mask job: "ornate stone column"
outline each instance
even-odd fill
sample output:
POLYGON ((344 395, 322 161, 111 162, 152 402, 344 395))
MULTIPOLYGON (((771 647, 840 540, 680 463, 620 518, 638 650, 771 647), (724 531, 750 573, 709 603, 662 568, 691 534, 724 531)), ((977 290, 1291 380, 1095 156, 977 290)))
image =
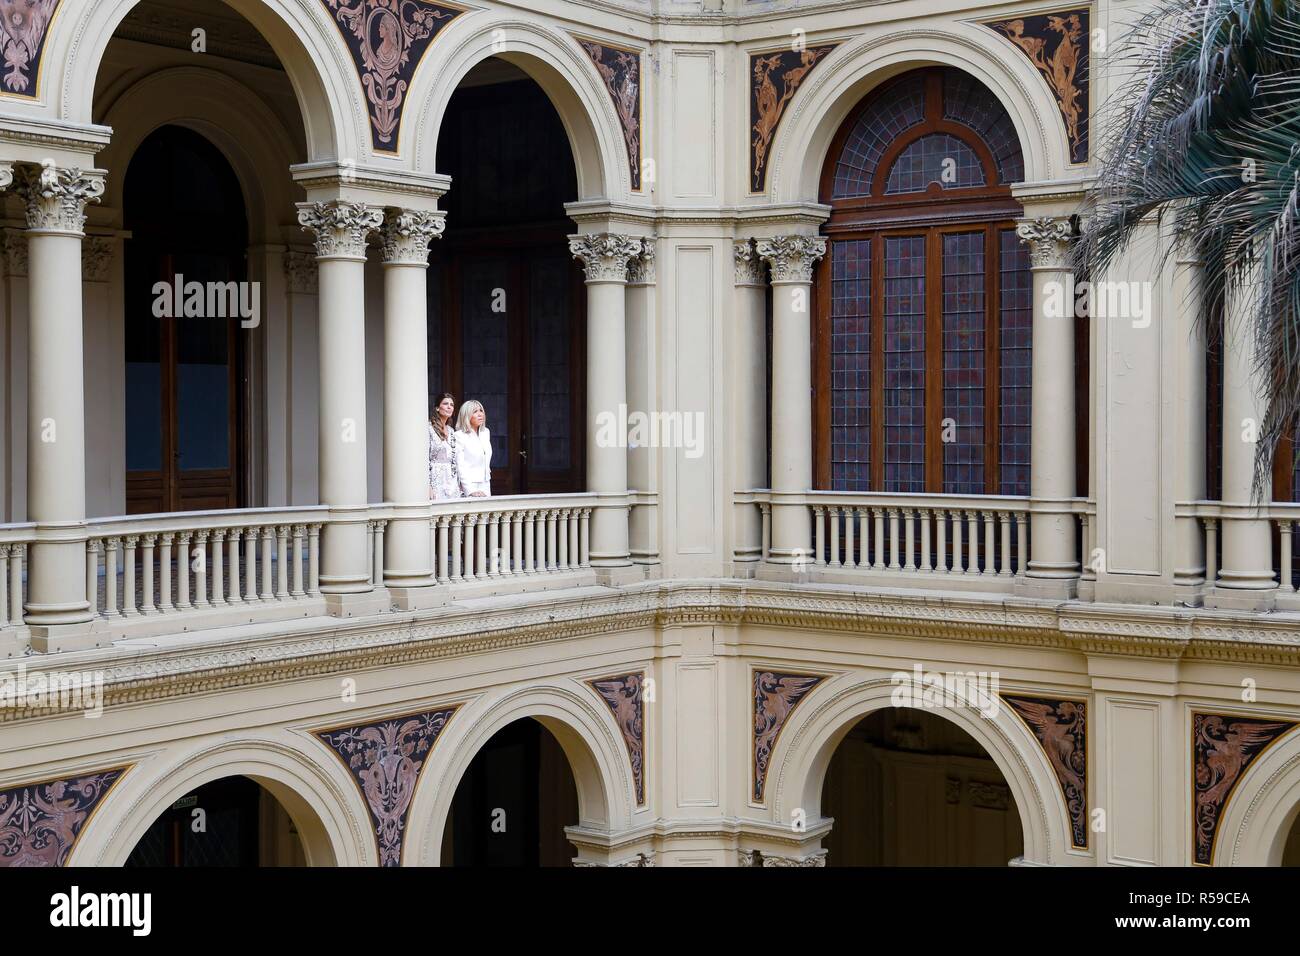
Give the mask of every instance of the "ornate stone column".
POLYGON ((28 437, 27 518, 38 526, 30 552, 25 620, 32 628, 32 644, 39 651, 56 651, 94 643, 87 638, 92 613, 86 587, 86 495, 83 342, 82 259, 86 203, 98 201, 105 187, 102 171, 62 168, 47 162, 38 167, 22 167, 17 171, 16 188, 25 202, 28 237, 30 315, 28 352, 28 437))
POLYGON ((319 300, 319 477, 320 501, 331 509, 321 545, 320 585, 331 613, 346 615, 360 612, 366 600, 348 596, 372 592, 369 567, 371 558, 367 544, 367 458, 365 381, 365 316, 364 275, 367 237, 383 223, 383 210, 360 203, 336 201, 299 204, 298 220, 316 239, 319 300))
POLYGON ((1074 352, 1073 275, 1067 255, 1073 227, 1069 218, 1045 217, 1019 223, 1016 234, 1030 246, 1033 280, 1031 447, 1030 498, 1030 557, 1025 588, 1035 594, 1053 597, 1074 596, 1079 575, 1077 520, 1068 502, 1076 493, 1075 396, 1074 352), (1055 315, 1052 303, 1066 303, 1069 315, 1055 315))
MULTIPOLYGON (((1203 323, 1199 319, 1203 296, 1203 263, 1181 249, 1176 260, 1171 291, 1173 312, 1177 319, 1175 366, 1177 378, 1175 411, 1176 419, 1174 502, 1199 501, 1206 497, 1206 340, 1203 323)), ((1175 519, 1174 530, 1175 557, 1173 583, 1180 595, 1179 602, 1189 605, 1198 603, 1203 586, 1214 584, 1205 580, 1206 568, 1203 530, 1198 518, 1175 519)))
POLYGON ((809 510, 802 502, 783 500, 783 496, 799 496, 812 488, 811 288, 814 264, 826 254, 826 241, 823 237, 793 235, 757 240, 756 252, 770 266, 773 291, 771 461, 772 517, 770 559, 776 563, 803 563, 811 552, 809 510))
MULTIPOLYGON (((629 262, 626 304, 627 310, 627 399, 629 410, 648 413, 655 409, 656 337, 655 308, 656 273, 656 240, 652 237, 642 240, 641 252, 629 262)), ((656 462, 661 451, 652 444, 635 446, 629 441, 627 452, 629 486, 650 502, 631 509, 629 520, 629 546, 632 563, 648 566, 658 565, 660 561, 657 533, 657 473, 656 462)))
MULTIPOLYGON (((734 377, 732 429, 735 491, 741 491, 766 487, 768 456, 766 373, 766 300, 767 270, 763 259, 756 251, 752 240, 746 239, 734 243, 735 286, 734 299, 735 315, 732 373, 734 377)), ((742 574, 762 558, 762 523, 760 510, 753 504, 737 505, 733 557, 742 574)))
POLYGON ((427 440, 428 403, 426 275, 430 240, 443 234, 446 219, 439 213, 413 210, 389 210, 382 231, 384 267, 384 501, 394 510, 385 534, 384 580, 395 603, 405 609, 431 605, 434 580, 429 526, 427 440))
POLYGON ((610 447, 602 447, 602 423, 621 421, 626 407, 626 357, 625 300, 628 263, 643 251, 641 238, 614 234, 587 234, 570 237, 569 243, 572 254, 584 263, 587 289, 587 490, 598 495, 591 519, 590 554, 593 567, 610 569, 630 566, 627 491, 627 456, 622 442, 603 442, 610 447))
POLYGON ((1251 315, 1259 290, 1253 275, 1228 303, 1224 319, 1222 430, 1222 501, 1226 511, 1220 524, 1222 561, 1214 592, 1205 602, 1211 606, 1256 609, 1271 607, 1276 585, 1272 564, 1272 533, 1268 519, 1259 517, 1254 492, 1254 471, 1258 436, 1267 410, 1262 381, 1256 370, 1255 331, 1251 315))

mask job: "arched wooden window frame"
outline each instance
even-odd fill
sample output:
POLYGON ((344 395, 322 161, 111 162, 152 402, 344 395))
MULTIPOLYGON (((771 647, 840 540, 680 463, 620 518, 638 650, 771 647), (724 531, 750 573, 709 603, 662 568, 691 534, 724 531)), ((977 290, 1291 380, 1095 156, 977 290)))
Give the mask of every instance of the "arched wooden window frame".
MULTIPOLYGON (((883 152, 873 171, 870 195, 833 199, 837 164, 861 117, 899 78, 891 79, 863 98, 841 125, 828 153, 821 177, 821 199, 833 209, 822 230, 831 242, 871 239, 871 433, 870 488, 884 489, 884 353, 883 346, 884 296, 882 291, 884 240, 891 236, 926 236, 926 264, 941 263, 944 235, 983 231, 985 252, 985 351, 984 486, 989 493, 1000 492, 1000 370, 1000 254, 994 255, 1002 231, 1014 228, 1024 209, 1001 179, 998 164, 987 144, 972 128, 943 116, 943 68, 923 68, 924 119, 897 136, 883 152), (923 193, 884 194, 893 165, 909 145, 926 136, 945 132, 972 149, 984 170, 985 186, 945 188, 932 181, 923 193)), ((832 488, 831 340, 832 328, 832 249, 817 267, 814 330, 814 486, 825 489, 832 488)), ((937 493, 943 490, 943 272, 939 269, 926 269, 925 493, 937 493)))

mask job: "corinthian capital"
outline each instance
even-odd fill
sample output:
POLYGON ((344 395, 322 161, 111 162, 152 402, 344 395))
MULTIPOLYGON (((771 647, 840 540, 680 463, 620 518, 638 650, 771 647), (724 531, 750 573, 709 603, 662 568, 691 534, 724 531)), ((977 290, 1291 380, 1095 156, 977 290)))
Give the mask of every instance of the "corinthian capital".
POLYGON ((1073 230, 1071 220, 1067 218, 1042 217, 1037 219, 1020 222, 1016 229, 1018 237, 1029 245, 1032 267, 1065 267, 1069 245, 1073 230))
POLYGON ((826 253, 826 240, 819 236, 792 235, 757 240, 756 245, 757 254, 770 265, 773 283, 796 282, 808 283, 812 281, 813 267, 826 253))
POLYGON ((736 240, 734 247, 735 285, 740 286, 766 286, 766 271, 763 259, 756 251, 752 239, 736 240))
POLYGON ((303 229, 313 235, 316 241, 317 258, 365 258, 367 236, 379 228, 383 221, 383 209, 340 199, 328 202, 303 203, 298 206, 298 220, 303 229))
POLYGON ((606 281, 626 281, 628 263, 632 258, 641 254, 644 247, 641 239, 631 236, 612 234, 586 234, 569 237, 569 247, 572 254, 584 263, 587 282, 606 281))
POLYGON ((442 235, 445 229, 445 217, 438 213, 410 210, 388 210, 381 233, 384 263, 415 264, 423 265, 428 262, 429 241, 442 235))
POLYGON ((628 272, 628 283, 634 285, 653 285, 656 280, 656 240, 654 236, 641 240, 642 248, 638 255, 630 261, 628 272))
POLYGON ((11 186, 14 180, 14 166, 12 162, 4 161, 0 161, 0 189, 5 189, 11 186))
POLYGON ((88 202, 98 202, 105 189, 104 174, 97 170, 83 170, 77 167, 60 168, 51 161, 45 161, 39 167, 21 167, 15 175, 16 190, 26 204, 26 219, 29 230, 81 234, 86 220, 85 207, 88 202))

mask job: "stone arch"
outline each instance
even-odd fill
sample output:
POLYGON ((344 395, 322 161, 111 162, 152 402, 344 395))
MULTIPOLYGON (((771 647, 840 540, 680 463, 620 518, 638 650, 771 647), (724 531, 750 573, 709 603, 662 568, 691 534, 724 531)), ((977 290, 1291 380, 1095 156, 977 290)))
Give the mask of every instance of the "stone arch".
POLYGON ((247 776, 268 790, 281 804, 295 823, 309 866, 376 866, 377 853, 361 798, 337 761, 316 760, 293 734, 285 730, 274 735, 210 742, 174 759, 146 759, 132 769, 110 793, 79 840, 67 865, 122 866, 154 820, 179 798, 206 783, 232 776, 247 776))
POLYGON ((775 203, 819 201, 819 179, 835 134, 854 107, 876 86, 899 73, 924 66, 944 65, 961 69, 985 85, 1004 106, 1014 122, 1024 158, 1026 182, 1046 181, 1064 176, 1071 152, 1057 105, 1041 77, 1027 59, 991 29, 980 25, 959 23, 948 30, 906 30, 849 41, 835 50, 812 72, 778 129, 768 182, 768 199, 775 203))
POLYGON ((1219 823, 1212 861, 1215 866, 1279 866, 1291 827, 1300 815, 1300 734, 1293 730, 1265 749, 1243 774, 1230 796, 1226 809, 1219 823))
MULTIPOLYGON (((888 676, 865 676, 860 673, 839 676, 809 696, 805 706, 796 709, 781 737, 768 778, 769 803, 774 821, 788 821, 794 808, 804 809, 810 826, 820 818, 821 789, 832 757, 840 742, 864 716, 889 707, 895 686, 888 676)), ((1024 830, 1024 863, 1047 865, 1088 863, 1087 851, 1068 852, 1070 825, 1054 774, 1033 735, 1004 704, 992 718, 983 718, 974 705, 936 709, 933 713, 956 724, 984 748, 1008 784, 1024 830)))
MULTIPOLYGON (((361 90, 351 58, 325 7, 314 0, 228 0, 229 5, 252 24, 272 47, 286 71, 298 101, 306 139, 308 161, 369 157, 368 121, 361 90)), ((68 123, 89 124, 92 120, 94 86, 104 52, 116 29, 139 0, 66 0, 49 27, 43 58, 49 72, 35 108, 68 123)))
POLYGON ((405 862, 409 865, 439 866, 443 833, 457 787, 473 759, 492 736, 507 725, 523 718, 534 718, 555 736, 569 761, 577 788, 581 827, 591 830, 615 832, 628 828, 636 801, 627 753, 607 708, 589 692, 574 686, 543 683, 488 694, 463 706, 449 723, 422 772, 409 814, 405 862))
POLYGON ((439 132, 450 98, 468 72, 482 61, 494 55, 522 69, 544 90, 559 115, 567 135, 576 166, 579 200, 630 197, 631 181, 621 130, 611 99, 588 57, 572 37, 564 36, 532 22, 517 19, 509 11, 478 11, 456 19, 442 32, 421 63, 411 84, 410 101, 420 105, 418 115, 405 118, 415 124, 414 168, 424 172, 435 172, 439 132), (498 52, 494 46, 503 36, 505 47, 498 52))
POLYGON ((184 126, 204 136, 225 156, 240 183, 250 224, 250 243, 281 241, 281 227, 292 219, 295 189, 287 171, 297 156, 297 146, 274 112, 249 88, 222 73, 197 67, 176 67, 149 74, 116 95, 104 118, 114 129, 113 140, 98 158, 108 174, 103 202, 107 207, 122 210, 126 171, 140 144, 155 130, 166 125, 184 126), (266 170, 284 170, 284 176, 266 176, 266 170))

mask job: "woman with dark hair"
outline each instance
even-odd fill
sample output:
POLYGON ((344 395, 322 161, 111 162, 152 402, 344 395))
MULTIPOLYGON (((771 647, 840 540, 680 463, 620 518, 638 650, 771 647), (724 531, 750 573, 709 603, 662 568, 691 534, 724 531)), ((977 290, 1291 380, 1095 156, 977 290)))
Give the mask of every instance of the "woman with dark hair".
POLYGON ((431 501, 461 498, 461 493, 456 467, 456 431, 451 421, 456 409, 455 397, 445 392, 440 395, 429 423, 428 477, 431 501))

